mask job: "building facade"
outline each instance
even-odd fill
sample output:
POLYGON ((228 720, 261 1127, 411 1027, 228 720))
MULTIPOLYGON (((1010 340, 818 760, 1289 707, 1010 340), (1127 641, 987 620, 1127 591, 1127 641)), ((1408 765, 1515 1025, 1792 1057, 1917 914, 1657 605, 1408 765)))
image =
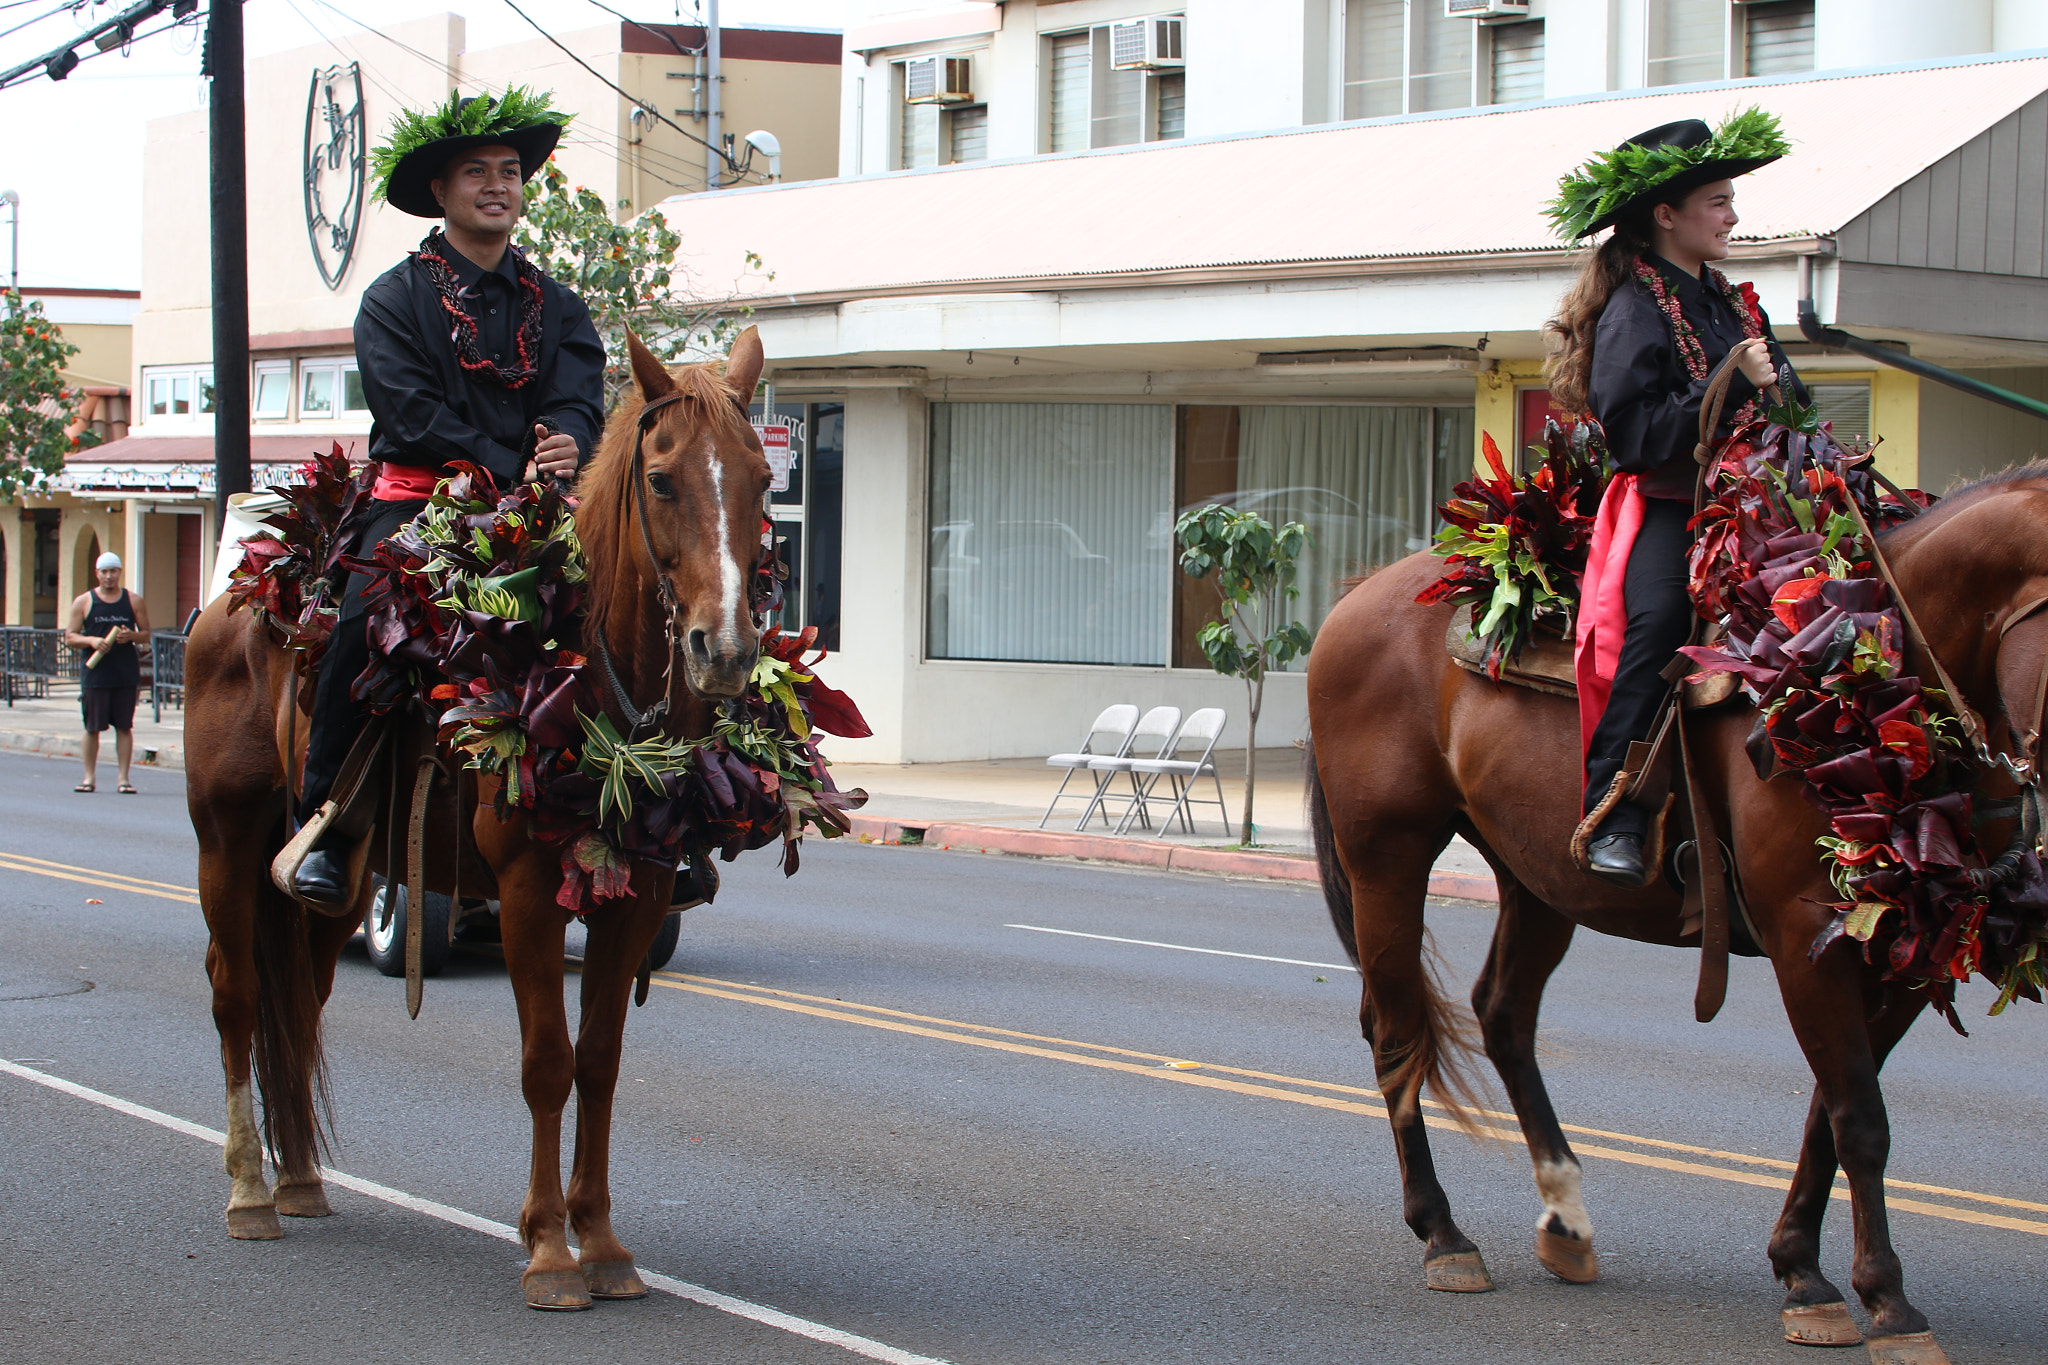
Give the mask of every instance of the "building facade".
MULTIPOLYGON (((443 12, 383 31, 360 31, 250 62, 247 77, 252 459, 257 486, 286 477, 313 452, 337 444, 359 453, 370 429, 353 351, 352 326, 362 288, 418 245, 430 225, 369 199, 365 157, 399 108, 439 105, 452 89, 486 95, 520 84, 555 90, 557 106, 576 113, 555 156, 573 184, 591 187, 629 214, 673 194, 702 192, 712 171, 708 154, 677 129, 708 133, 710 77, 701 28, 621 23, 481 50, 467 48, 463 17, 443 12)), ((94 374, 107 369, 133 401, 113 439, 74 458, 43 494, 20 500, 26 533, 8 540, 7 621, 51 625, 52 612, 91 583, 91 561, 106 547, 123 554, 129 586, 149 598, 159 623, 176 624, 203 603, 218 534, 214 510, 207 114, 201 109, 150 123, 142 200, 147 220, 140 296, 128 299, 120 351, 96 336, 73 364, 94 374)), ((764 128, 779 139, 784 181, 832 175, 837 158, 840 34, 804 31, 723 29, 719 97, 722 128, 739 136, 764 128)), ((757 159, 745 183, 765 180, 765 164, 757 159)))
MULTIPOLYGON (((2048 395, 2048 24, 2034 7, 1983 0, 1927 5, 1890 0, 1187 0, 1020 0, 916 5, 880 0, 850 20, 843 66, 840 177, 828 183, 731 191, 669 203, 688 269, 715 270, 753 249, 777 268, 752 299, 783 410, 831 422, 814 462, 835 501, 840 543, 815 544, 800 575, 809 600, 835 603, 842 652, 832 677, 858 694, 878 734, 840 752, 879 762, 972 759, 1051 753, 1109 702, 1226 706, 1242 744, 1243 689, 1210 673, 1193 639, 1206 607, 1176 568, 1171 526, 1178 511, 1214 500, 1307 524, 1314 538, 1297 611, 1317 623, 1349 575, 1426 546, 1440 502, 1488 433, 1509 450, 1541 428, 1543 325, 1579 264, 1540 215, 1564 170, 1646 127, 1762 104, 1782 117, 1794 154, 1742 181, 1731 279, 1750 280, 1837 430, 1874 439, 1894 476, 1930 487, 2033 455, 2045 434, 2031 419, 1799 339, 1796 304, 1808 280, 1820 319, 2029 394, 2048 395)), ((1272 678, 1261 733, 1283 743, 1306 724, 1302 677, 1272 678)))

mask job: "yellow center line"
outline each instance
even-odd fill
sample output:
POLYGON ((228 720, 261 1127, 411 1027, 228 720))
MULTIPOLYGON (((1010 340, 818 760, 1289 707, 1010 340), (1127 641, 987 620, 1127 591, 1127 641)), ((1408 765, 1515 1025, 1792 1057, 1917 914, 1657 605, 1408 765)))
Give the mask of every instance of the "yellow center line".
MULTIPOLYGON (((1209 1063, 1199 1072, 1169 1067, 1183 1058, 978 1024, 684 973, 660 972, 653 979, 669 988, 937 1040, 964 1044, 1374 1118, 1387 1118, 1385 1105, 1331 1097, 1344 1094, 1383 1101, 1381 1093, 1365 1088, 1209 1063)), ((0 868, 198 905, 196 890, 0 850, 0 868)), ((1644 1167, 1779 1190, 1790 1189, 1786 1178, 1590 1144, 1575 1144, 1574 1152, 1644 1167)), ((1731 1162, 1793 1171, 1792 1162, 1563 1123, 1566 1132, 1731 1162)), ((2048 1236, 2048 1223, 1890 1196, 1888 1207, 1964 1222, 2048 1236)), ((1887 1187, 2048 1214, 2048 1204, 1889 1178, 1887 1187)), ((1479 1135, 1509 1142, 1522 1140, 1518 1130, 1482 1125, 1479 1135)), ((1432 1128, 1459 1130, 1453 1119, 1429 1113, 1423 1120, 1432 1128)), ((1513 1122, 1513 1114, 1479 1109, 1480 1116, 1513 1122)), ((1835 1187, 1831 1197, 1847 1201, 1849 1191, 1835 1187)))
MULTIPOLYGON (((660 985, 704 995, 924 1037, 1377 1118, 1388 1117, 1384 1104, 1370 1104, 1166 1067, 1166 1063, 1181 1059, 947 1019, 683 973, 659 972, 653 978, 660 985), (1064 1050, 1071 1047, 1147 1060, 1150 1066, 1064 1050)), ((1778 1190, 1790 1189, 1788 1178, 1580 1142, 1574 1152, 1644 1167, 1778 1190)), ((1894 1197, 1887 1199, 1888 1207, 1975 1224, 2048 1236, 2048 1223, 1894 1197)), ((1566 1125, 1572 1131, 1732 1161, 1796 1169, 1793 1163, 1566 1125)), ((2005 1197, 1888 1179, 1887 1186, 2048 1213, 2048 1206, 2005 1197)), ((1297 1078, 1204 1064, 1204 1070, 1379 1097, 1373 1092, 1297 1078)), ((1519 1143, 1520 1131, 1482 1125, 1480 1135, 1519 1143)), ((1432 1114, 1423 1118, 1428 1127, 1457 1131, 1454 1120, 1432 1114)), ((1837 1187, 1831 1197, 1847 1200, 1849 1191, 1837 1187)))

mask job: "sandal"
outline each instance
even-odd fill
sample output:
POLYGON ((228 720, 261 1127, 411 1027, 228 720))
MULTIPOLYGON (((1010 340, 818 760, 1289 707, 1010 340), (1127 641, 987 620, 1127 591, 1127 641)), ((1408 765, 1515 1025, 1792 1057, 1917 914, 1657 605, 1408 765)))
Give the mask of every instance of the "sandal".
POLYGON ((92 793, 97 789, 93 783, 88 782, 78 785, 73 788, 74 792, 81 793, 92 793))
POLYGON ((118 785, 117 791, 121 794, 138 794, 138 789, 130 783, 123 782, 118 785))

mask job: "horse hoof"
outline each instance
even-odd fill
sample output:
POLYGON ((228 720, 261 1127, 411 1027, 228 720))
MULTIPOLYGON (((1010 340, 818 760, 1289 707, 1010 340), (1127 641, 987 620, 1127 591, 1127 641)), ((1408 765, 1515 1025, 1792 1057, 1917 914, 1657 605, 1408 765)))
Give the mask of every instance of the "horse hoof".
POLYGON ((582 1280, 591 1298, 609 1300, 628 1300, 646 1297, 649 1290, 638 1274, 631 1259, 582 1263, 579 1268, 582 1280))
POLYGON ((1850 1316, 1844 1302, 1836 1301, 1823 1304, 1786 1306, 1781 1312, 1785 1340, 1795 1344, 1820 1347, 1848 1347, 1863 1343, 1862 1333, 1850 1316))
POLYGON ((1561 1279, 1574 1284, 1592 1283, 1598 1279, 1597 1257, 1590 1239, 1579 1239, 1553 1233, 1546 1229, 1538 1229, 1536 1236, 1536 1254, 1545 1268, 1561 1279))
POLYGON ((1936 1342, 1930 1330, 1885 1337, 1872 1337, 1867 1340, 1871 1365, 1950 1365, 1949 1359, 1936 1342))
POLYGON ((231 1238, 238 1240, 278 1240, 284 1236, 274 1205, 263 1205, 227 1209, 226 1218, 231 1238))
POLYGON ((528 1308, 546 1311, 574 1311, 592 1308, 593 1301, 580 1273, 572 1271, 529 1271, 521 1278, 528 1308))
POLYGON ((316 1218, 332 1216, 334 1212, 325 1194, 323 1184, 315 1182, 306 1184, 279 1185, 274 1192, 275 1208, 279 1215, 300 1218, 316 1218))
POLYGON ((1477 1293, 1493 1291, 1494 1285, 1478 1250, 1439 1255, 1425 1261, 1426 1282, 1429 1289, 1459 1293, 1477 1293))

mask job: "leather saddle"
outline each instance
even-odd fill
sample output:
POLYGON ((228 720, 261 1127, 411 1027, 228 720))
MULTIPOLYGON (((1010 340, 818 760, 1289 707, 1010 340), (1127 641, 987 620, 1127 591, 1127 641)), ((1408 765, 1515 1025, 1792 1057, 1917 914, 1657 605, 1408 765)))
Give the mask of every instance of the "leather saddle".
MULTIPOLYGON (((1577 698, 1573 641, 1540 625, 1518 656, 1505 662, 1499 682, 1551 695, 1577 698)), ((1472 634, 1473 608, 1469 603, 1456 609, 1445 634, 1445 650, 1458 666, 1483 677, 1486 673, 1484 644, 1472 634)), ((1684 704, 1688 710, 1701 710, 1726 704, 1739 693, 1739 680, 1736 674, 1722 673, 1683 687, 1684 704)), ((1713 644, 1723 632, 1718 624, 1708 627, 1702 643, 1713 644)))

